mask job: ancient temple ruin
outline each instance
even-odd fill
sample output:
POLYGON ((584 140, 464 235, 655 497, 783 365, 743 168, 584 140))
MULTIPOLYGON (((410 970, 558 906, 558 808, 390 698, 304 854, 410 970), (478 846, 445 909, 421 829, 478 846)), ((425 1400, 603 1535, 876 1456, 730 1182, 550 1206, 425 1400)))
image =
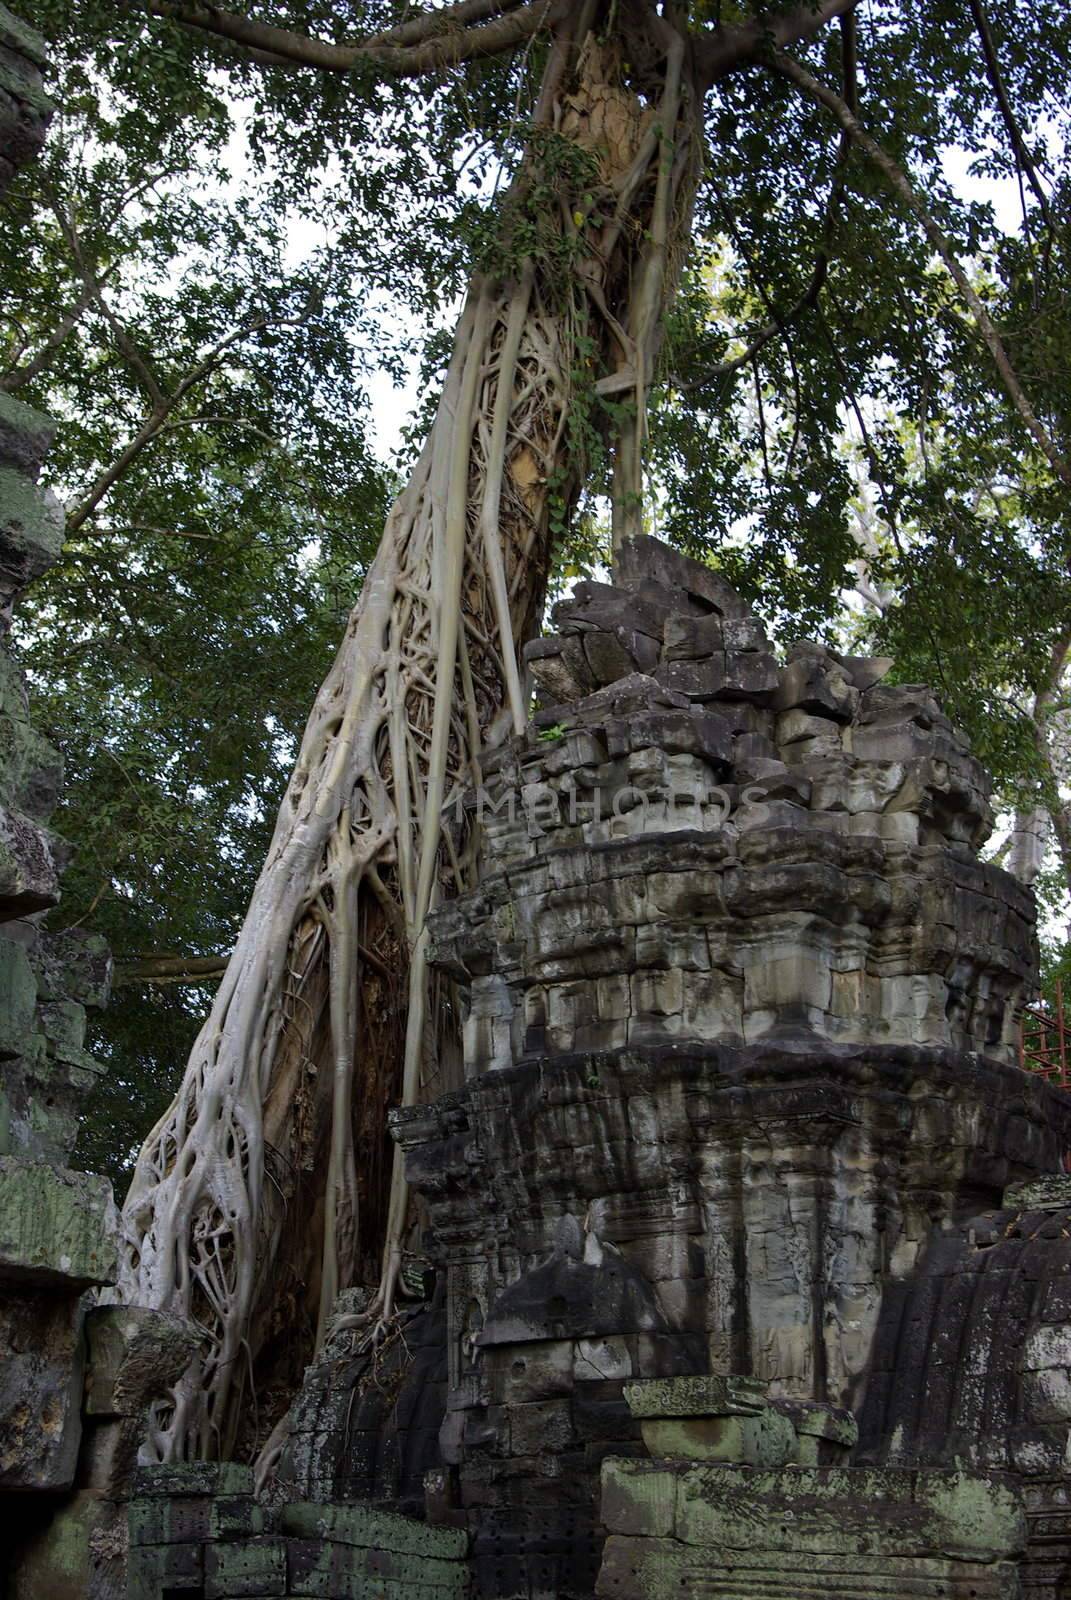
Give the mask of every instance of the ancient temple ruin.
POLYGON ((977 853, 991 826, 986 777, 927 689, 888 683, 889 662, 848 658, 806 642, 777 659, 757 619, 718 574, 647 539, 623 550, 612 585, 582 582, 526 653, 543 704, 524 735, 492 752, 454 824, 480 830, 480 887, 433 913, 432 954, 464 1007, 465 1088, 392 1118, 419 1201, 435 1288, 384 1353, 362 1354, 343 1320, 293 1404, 284 1455, 257 1503, 246 1467, 145 1468, 131 1512, 130 1594, 526 1597, 958 1597, 1061 1597, 1071 1593, 1071 1298, 1071 1098, 1018 1066, 1016 1012, 1037 985, 1033 898, 977 853))
MULTIPOLYGON (((986 777, 928 689, 889 682, 889 662, 847 657, 806 641, 778 657, 749 607, 709 568, 644 538, 624 547, 611 584, 581 582, 525 653, 541 706, 524 735, 495 748, 449 826, 480 841, 480 887, 432 914, 432 954, 463 1014, 464 1088, 392 1118, 421 1214, 428 1300, 406 1311, 384 1348, 366 1352, 345 1319, 363 1297, 345 1290, 338 1324, 291 1405, 281 1459, 262 1483, 247 1462, 139 1463, 147 1407, 188 1361, 197 1332, 157 1312, 100 1304, 116 1274, 113 1211, 106 1182, 69 1169, 78 1099, 99 1070, 83 1048, 84 1007, 105 999, 108 954, 96 940, 47 933, 63 849, 49 828, 59 763, 33 728, 17 663, 0 653, 0 1529, 8 1600, 306 1596, 387 1600, 639 1598, 1068 1600, 1071 1581, 1071 1097, 1018 1065, 1017 1014, 1038 983, 1033 897, 979 854, 991 826, 986 777)), ((58 514, 34 485, 50 431, 47 420, 7 399, 0 406, 0 584, 6 605, 59 550, 58 514)), ((41 43, 0 9, 0 182, 45 136, 41 43)))

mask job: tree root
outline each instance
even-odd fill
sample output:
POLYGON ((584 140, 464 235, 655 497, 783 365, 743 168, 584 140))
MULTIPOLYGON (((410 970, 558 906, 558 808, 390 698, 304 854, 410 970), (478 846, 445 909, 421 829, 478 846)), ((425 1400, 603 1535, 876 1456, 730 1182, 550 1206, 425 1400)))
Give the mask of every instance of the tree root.
MULTIPOLYGON (((361 1134, 360 1119, 370 1093, 414 1104, 440 1069, 445 1034, 457 1021, 432 1003, 426 959, 426 916, 436 902, 472 885, 477 844, 461 824, 446 826, 445 806, 478 777, 481 740, 492 725, 524 726, 525 704, 517 648, 537 630, 551 555, 550 511, 568 511, 585 465, 569 427, 578 370, 590 366, 593 383, 618 362, 622 327, 645 357, 634 381, 649 382, 672 258, 674 220, 687 215, 699 148, 695 114, 677 65, 667 72, 660 139, 645 137, 653 113, 622 82, 612 51, 588 49, 577 82, 568 75, 578 42, 565 21, 548 63, 539 115, 577 146, 582 185, 619 198, 608 221, 579 194, 563 194, 555 213, 576 263, 564 290, 558 263, 537 254, 471 286, 431 434, 391 515, 334 664, 313 707, 267 857, 234 951, 173 1103, 146 1142, 124 1207, 123 1297, 193 1317, 205 1331, 200 1356, 153 1422, 161 1456, 230 1454, 271 1328, 300 1319, 313 1286, 317 1349, 327 1337, 333 1300, 382 1241, 380 1282, 362 1323, 362 1345, 379 1348, 395 1327, 408 1204, 401 1151, 393 1150, 385 1231, 362 1169, 381 1128, 361 1134), (401 1061, 372 1040, 391 1040, 386 972, 409 1000, 401 1061), (591 114, 601 98, 628 112, 611 156, 591 114), (265 1183, 267 1146, 279 1155, 271 1184, 265 1183)), ((523 215, 532 164, 523 168, 504 214, 523 215)), ((275 1450, 276 1427, 261 1455, 275 1450)))

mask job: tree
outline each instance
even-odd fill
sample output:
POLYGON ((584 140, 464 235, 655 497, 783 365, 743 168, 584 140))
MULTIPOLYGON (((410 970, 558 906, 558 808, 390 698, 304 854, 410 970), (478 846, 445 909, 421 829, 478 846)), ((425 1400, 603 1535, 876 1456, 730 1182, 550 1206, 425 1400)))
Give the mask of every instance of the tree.
MULTIPOLYGON (((376 1314, 390 1316, 404 1243, 405 1193, 397 1158, 389 1191, 361 1184, 354 1150, 391 1097, 411 1102, 448 1057, 455 1007, 428 984, 424 924, 430 905, 472 882, 474 841, 442 821, 451 793, 477 776, 480 750, 526 716, 516 649, 536 627, 555 534, 567 526, 584 484, 611 489, 615 541, 641 525, 645 451, 664 464, 670 522, 705 497, 709 515, 754 509, 733 484, 742 413, 726 396, 725 380, 740 371, 753 377, 766 498, 759 550, 810 551, 796 603, 805 610, 851 555, 843 516, 851 475, 834 469, 838 413, 884 366, 904 403, 918 403, 919 343, 944 338, 1052 494, 1064 495, 1068 474, 1062 439, 960 257, 979 248, 985 223, 940 181, 940 157, 951 142, 969 143, 991 103, 1038 112, 1054 63, 1071 55, 1061 7, 1038 5, 1013 43, 1004 9, 993 23, 945 5, 859 7, 847 0, 763 8, 467 0, 426 13, 302 4, 286 18, 304 29, 180 0, 152 0, 151 12, 208 38, 217 64, 242 51, 241 76, 286 165, 316 104, 321 155, 336 135, 352 161, 361 115, 373 104, 435 104, 447 133, 478 149, 498 121, 513 183, 488 211, 465 211, 474 268, 428 440, 393 510, 338 656, 314 707, 248 916, 176 1101, 146 1143, 126 1206, 128 1294, 192 1312, 206 1330, 201 1360, 158 1423, 161 1450, 232 1450, 245 1385, 263 1375, 293 1292, 316 1285, 321 1335, 336 1287, 364 1270, 370 1247, 386 1235, 376 1314), (729 236, 740 281, 749 280, 745 347, 734 351, 691 280, 680 298, 669 348, 680 380, 663 426, 648 419, 665 315, 692 234, 729 236), (866 328, 844 335, 842 291, 866 313, 866 328), (293 1179, 325 1152, 322 1185, 293 1179), (996 96, 991 55, 1014 52, 996 96), (799 282, 800 238, 812 244, 810 281, 799 282), (768 439, 768 391, 776 386, 775 439, 768 439), (721 423, 708 461, 695 446, 721 423), (712 383, 713 404, 680 398, 712 383), (890 300, 874 295, 876 261, 890 300), (774 449, 789 469, 775 479, 774 449)), ((402 138, 406 162, 444 146, 402 138)), ((1039 166, 1020 134, 1014 160, 1039 166)))
POLYGON ((228 173, 235 112, 213 85, 183 71, 147 82, 135 40, 105 51, 62 3, 40 18, 50 28, 53 92, 60 107, 46 150, 1 201, 8 223, 0 232, 0 387, 32 401, 61 422, 48 471, 69 512, 63 561, 30 593, 16 625, 35 687, 37 715, 64 755, 67 774, 60 825, 75 849, 56 923, 92 921, 111 941, 121 982, 91 1041, 110 1068, 84 1119, 80 1159, 127 1187, 133 1154, 169 1100, 214 984, 192 994, 146 987, 146 959, 161 951, 195 958, 228 951, 270 836, 270 825, 307 710, 374 552, 390 478, 371 458, 360 421, 360 376, 378 356, 378 335, 349 261, 322 243, 295 260, 284 210, 228 173))

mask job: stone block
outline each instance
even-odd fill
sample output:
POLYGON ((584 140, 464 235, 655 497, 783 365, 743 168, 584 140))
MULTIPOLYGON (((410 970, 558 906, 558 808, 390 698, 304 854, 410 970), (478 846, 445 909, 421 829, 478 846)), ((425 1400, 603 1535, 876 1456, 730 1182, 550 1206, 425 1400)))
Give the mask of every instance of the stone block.
POLYGON ((651 669, 657 662, 657 646, 651 641, 641 644, 642 635, 620 637, 618 633, 593 629, 583 633, 580 638, 589 671, 596 685, 601 686, 611 684, 635 670, 651 669), (626 639, 632 648, 627 648, 626 639))
POLYGON ((668 616, 665 624, 663 658, 666 662, 697 661, 716 654, 723 656, 726 646, 723 618, 717 613, 706 616, 680 614, 668 616))
POLYGON ((28 916, 57 904, 59 896, 58 884, 60 868, 58 841, 48 830, 16 809, 0 806, 0 921, 28 916))
POLYGON ((573 1388, 574 1344, 563 1339, 521 1342, 486 1352, 484 1362, 489 1398, 495 1402, 503 1402, 510 1406, 531 1401, 569 1395, 573 1388))
POLYGON ((134 1500, 128 1508, 129 1539, 132 1546, 160 1546, 174 1544, 204 1544, 210 1537, 212 1498, 207 1496, 186 1496, 154 1500, 134 1500))
POLYGON ((669 1537, 674 1533, 677 1492, 677 1472, 661 1463, 612 1456, 602 1463, 600 1517, 608 1532, 647 1538, 669 1537))
POLYGON ((97 1175, 67 1171, 42 1164, 26 1163, 14 1157, 0 1157, 0 1281, 75 1291, 94 1285, 102 1286, 115 1282, 118 1261, 114 1202, 108 1180, 97 1175))
POLYGON ((704 655, 699 659, 667 659, 656 671, 658 681, 674 692, 699 701, 712 701, 724 690, 726 683, 726 656, 723 650, 704 655))
POLYGON ((574 1346, 572 1374, 573 1380, 577 1383, 628 1379, 633 1375, 633 1360, 626 1340, 621 1337, 605 1336, 597 1339, 581 1339, 574 1346))
POLYGON ((316 1539, 445 1561, 463 1561, 468 1547, 468 1535, 459 1529, 433 1527, 408 1517, 362 1505, 328 1505, 298 1502, 284 1506, 280 1513, 280 1527, 285 1534, 312 1540, 316 1539))
POLYGON ((0 1287, 0 1490, 59 1490, 68 1488, 74 1480, 81 1431, 82 1359, 82 1305, 77 1288, 66 1296, 49 1289, 4 1283, 0 1287))
POLYGON ((614 1533, 607 1542, 594 1594, 619 1600, 670 1600, 670 1596, 687 1595, 690 1600, 837 1600, 944 1600, 948 1597, 972 1596, 980 1600, 1020 1600, 1019 1571, 1011 1561, 989 1564, 956 1562, 940 1558, 899 1558, 856 1551, 846 1534, 844 1552, 821 1553, 769 1550, 757 1543, 754 1548, 725 1552, 717 1548, 682 1547, 676 1540, 642 1539, 614 1533))
POLYGON ((530 641, 524 650, 524 659, 546 703, 553 706, 570 704, 581 699, 594 690, 596 683, 580 639, 575 637, 562 638, 552 637, 530 641))
POLYGON ((14 395, 0 392, 0 466, 10 468, 34 482, 56 433, 56 422, 17 399, 14 395))
POLYGON ((0 466, 0 590, 8 594, 19 591, 50 567, 59 557, 62 547, 64 516, 63 509, 54 494, 42 494, 28 478, 12 467, 0 466))
POLYGON ((695 1416, 645 1419, 641 1422, 643 1440, 652 1457, 744 1464, 762 1468, 777 1468, 796 1461, 798 1454, 797 1435, 789 1418, 771 1409, 765 1409, 754 1415, 695 1416))
POLYGON ((132 1547, 129 1551, 127 1600, 161 1600, 161 1596, 191 1592, 195 1596, 204 1597, 204 1547, 199 1544, 132 1547))
POLYGON ((803 948, 791 953, 767 946, 755 951, 756 959, 746 967, 744 975, 744 1007, 746 1011, 768 1010, 775 1012, 783 1008, 802 1006, 822 1014, 829 1011, 832 998, 832 977, 827 952, 803 948))
POLYGON ((667 1017, 680 1015, 683 995, 682 975, 679 970, 651 970, 637 972, 632 975, 630 986, 633 1015, 637 1019, 645 1017, 667 1017))
POLYGON ((776 663, 772 655, 766 652, 727 649, 725 657, 725 681, 715 698, 720 701, 740 700, 756 706, 771 705, 776 691, 778 679, 776 663))
POLYGON ((37 982, 27 953, 23 945, 7 938, 0 938, 0 993, 5 998, 0 1009, 0 1061, 20 1056, 27 1048, 30 1034, 34 1027, 37 992, 37 982))
POLYGON ((954 1560, 988 1562, 1017 1555, 1025 1545, 1026 1525, 1019 1491, 1007 1477, 950 1471, 909 1472, 896 1469, 794 1468, 769 1473, 738 1468, 693 1468, 679 1479, 676 1536, 686 1544, 717 1546, 729 1551, 752 1548, 817 1555, 843 1552, 846 1543, 860 1553, 909 1558, 941 1557, 954 1560))
POLYGON ((141 1500, 172 1496, 252 1495, 254 1491, 253 1468, 234 1462, 191 1461, 164 1463, 140 1466, 135 1474, 134 1495, 141 1500))
POLYGON ((781 669, 778 683, 771 702, 776 711, 785 712, 795 708, 807 713, 845 723, 851 721, 859 705, 859 692, 842 669, 830 658, 822 659, 811 656, 796 656, 781 669))
POLYGON ((626 1384, 623 1393, 633 1415, 640 1419, 730 1416, 756 1416, 766 1407, 767 1385, 762 1381, 744 1376, 710 1374, 646 1380, 626 1384))
POLYGON ((204 1553, 204 1600, 237 1600, 242 1597, 284 1596, 287 1591, 286 1554, 284 1540, 272 1537, 257 1537, 234 1543, 208 1543, 204 1553))
POLYGON ((574 1441, 574 1434, 571 1407, 567 1399, 562 1398, 510 1406, 511 1452, 516 1455, 533 1456, 546 1453, 557 1454, 569 1447, 574 1441))
MULTIPOLYGON (((125 1506, 116 1505, 87 1490, 78 1490, 60 1500, 40 1531, 21 1543, 5 1594, 9 1600, 118 1600, 127 1593, 127 1548, 125 1506)), ((37 1507, 23 1499, 20 1507, 16 1500, 16 1519, 21 1512, 28 1527, 35 1525, 37 1507)))
POLYGON ((1003 1209, 1027 1211, 1071 1209, 1071 1176, 1060 1172, 1011 1185, 1004 1191, 1003 1209))
POLYGON ((575 584, 568 598, 558 602, 552 607, 551 616, 555 624, 563 626, 578 624, 609 629, 618 626, 639 629, 654 638, 660 637, 669 609, 665 601, 659 598, 649 601, 641 594, 628 591, 614 585, 585 578, 575 584))

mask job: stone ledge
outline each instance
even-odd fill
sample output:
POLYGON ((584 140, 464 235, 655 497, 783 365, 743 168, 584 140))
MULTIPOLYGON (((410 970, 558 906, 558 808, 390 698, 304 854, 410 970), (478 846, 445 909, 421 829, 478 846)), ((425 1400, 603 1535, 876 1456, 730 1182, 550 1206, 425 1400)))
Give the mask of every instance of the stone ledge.
POLYGON ((283 1508, 280 1521, 284 1533, 310 1539, 319 1539, 371 1548, 387 1552, 453 1561, 463 1560, 468 1546, 468 1534, 460 1530, 431 1527, 403 1516, 363 1506, 342 1506, 311 1503, 294 1503, 283 1508))
POLYGON ((1010 1477, 944 1470, 788 1467, 771 1471, 736 1465, 700 1466, 608 1458, 602 1472, 602 1518, 610 1533, 657 1538, 671 1537, 687 1546, 707 1547, 723 1556, 751 1550, 835 1557, 852 1548, 859 1554, 920 1559, 929 1557, 984 1563, 1017 1556, 1026 1544, 1026 1523, 1019 1493, 1010 1477))
POLYGON ((623 1394, 633 1416, 642 1419, 753 1415, 765 1409, 768 1384, 762 1380, 736 1375, 687 1375, 665 1379, 652 1379, 624 1385, 623 1394))

